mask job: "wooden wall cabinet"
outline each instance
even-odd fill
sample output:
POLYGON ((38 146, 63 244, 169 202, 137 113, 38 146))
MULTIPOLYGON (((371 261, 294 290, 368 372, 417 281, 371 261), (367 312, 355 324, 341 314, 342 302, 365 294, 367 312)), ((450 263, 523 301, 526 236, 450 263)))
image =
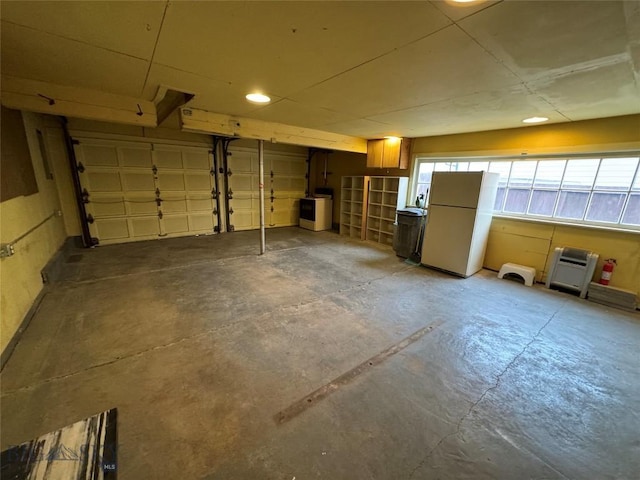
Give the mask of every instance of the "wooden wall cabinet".
POLYGON ((386 168, 407 169, 409 166, 410 149, 411 145, 411 139, 406 138, 400 139, 393 139, 388 139, 368 140, 367 149, 367 167, 372 168, 386 168))

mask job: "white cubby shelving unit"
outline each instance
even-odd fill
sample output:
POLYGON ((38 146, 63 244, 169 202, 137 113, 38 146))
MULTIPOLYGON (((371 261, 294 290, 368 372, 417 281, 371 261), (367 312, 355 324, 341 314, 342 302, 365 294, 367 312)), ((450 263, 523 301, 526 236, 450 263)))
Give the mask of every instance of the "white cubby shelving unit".
POLYGON ((372 241, 387 245, 393 245, 394 225, 396 218, 396 210, 405 207, 408 188, 408 177, 362 176, 344 176, 341 180, 340 234, 354 238, 372 241))
POLYGON ((341 180, 340 234, 348 236, 352 238, 364 239, 364 227, 366 219, 366 211, 367 205, 369 176, 344 176, 341 180))
POLYGON ((405 207, 408 188, 408 178, 404 177, 392 177, 370 176, 366 226, 366 230, 365 239, 368 240, 391 246, 393 244, 394 226, 396 219, 396 211, 405 207))

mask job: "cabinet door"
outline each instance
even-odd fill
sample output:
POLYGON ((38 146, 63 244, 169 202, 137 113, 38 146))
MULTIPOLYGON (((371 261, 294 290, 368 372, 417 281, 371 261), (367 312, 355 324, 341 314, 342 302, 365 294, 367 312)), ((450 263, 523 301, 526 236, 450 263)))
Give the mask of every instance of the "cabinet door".
POLYGON ((384 140, 369 140, 367 144, 367 167, 372 168, 383 168, 384 140))
POLYGON ((397 139, 385 139, 383 148, 382 167, 385 168, 399 168, 400 150, 401 144, 401 140, 397 139))

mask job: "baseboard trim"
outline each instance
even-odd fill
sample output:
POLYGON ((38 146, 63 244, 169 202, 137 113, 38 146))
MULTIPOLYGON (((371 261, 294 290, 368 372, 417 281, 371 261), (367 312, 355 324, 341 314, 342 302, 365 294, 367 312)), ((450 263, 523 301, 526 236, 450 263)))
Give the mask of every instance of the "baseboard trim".
POLYGON ((10 340, 5 348, 0 354, 0 371, 2 371, 13 353, 22 336, 22 335, 39 309, 42 302, 48 291, 47 287, 45 285, 35 299, 32 305, 23 319, 18 328, 10 340))
POLYGON ((0 371, 2 371, 20 340, 24 332, 37 312, 44 298, 48 292, 48 285, 58 280, 63 269, 66 261, 71 252, 82 246, 79 242, 80 237, 67 237, 64 242, 41 271, 41 275, 43 283, 43 287, 35 299, 15 332, 5 348, 0 354, 0 371))

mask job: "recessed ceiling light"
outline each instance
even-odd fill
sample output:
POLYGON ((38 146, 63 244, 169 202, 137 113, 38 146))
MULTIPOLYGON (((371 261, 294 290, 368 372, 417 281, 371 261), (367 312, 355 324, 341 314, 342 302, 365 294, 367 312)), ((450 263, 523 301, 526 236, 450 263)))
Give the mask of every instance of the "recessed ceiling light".
POLYGON ((547 117, 539 117, 535 116, 533 117, 527 118, 521 121, 524 123, 531 124, 536 123, 540 123, 545 122, 549 120, 547 117))
POLYGON ((268 103, 272 100, 271 99, 270 97, 261 93, 251 93, 246 95, 246 99, 251 102, 254 103, 263 104, 268 103))

